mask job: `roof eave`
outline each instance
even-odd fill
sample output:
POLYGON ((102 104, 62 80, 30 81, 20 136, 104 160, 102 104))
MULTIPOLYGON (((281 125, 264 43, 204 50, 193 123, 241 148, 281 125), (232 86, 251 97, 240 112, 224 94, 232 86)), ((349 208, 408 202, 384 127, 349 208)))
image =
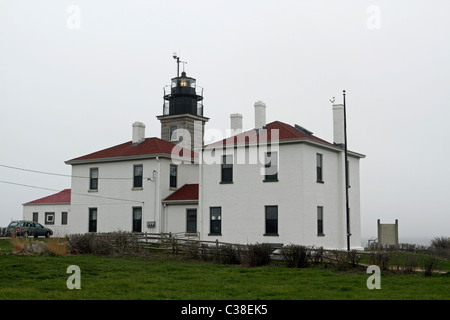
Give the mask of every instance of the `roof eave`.
POLYGON ((172 205, 189 204, 198 204, 198 200, 163 200, 162 203, 167 205, 168 204, 172 205))
MULTIPOLYGON (((301 143, 305 143, 313 145, 322 148, 338 152, 342 152, 343 150, 341 147, 325 142, 320 141, 309 138, 294 138, 290 139, 283 139, 278 141, 279 145, 286 144, 301 143)), ((266 144, 268 145, 272 143, 271 141, 265 141, 261 142, 253 142, 237 143, 223 144, 221 145, 216 142, 208 145, 203 148, 202 151, 206 149, 214 149, 223 147, 224 148, 253 147, 258 146, 261 144, 266 144)), ((365 155, 352 151, 348 151, 348 154, 352 156, 361 158, 365 158, 365 155)))
POLYGON ((86 164, 96 163, 113 162, 125 161, 138 160, 152 159, 161 158, 175 159, 183 162, 190 161, 194 160, 194 163, 198 162, 198 158, 194 157, 174 157, 170 154, 164 153, 156 153, 154 154, 134 155, 130 156, 110 157, 103 158, 81 159, 74 159, 66 161, 65 160, 65 164, 71 165, 86 164))

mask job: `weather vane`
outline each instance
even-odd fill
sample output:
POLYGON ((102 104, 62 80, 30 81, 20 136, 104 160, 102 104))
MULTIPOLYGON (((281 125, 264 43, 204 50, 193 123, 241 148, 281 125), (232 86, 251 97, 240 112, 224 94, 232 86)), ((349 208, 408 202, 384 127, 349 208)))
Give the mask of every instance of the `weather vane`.
POLYGON ((183 65, 183 72, 185 71, 184 67, 187 62, 181 61, 180 60, 180 59, 176 52, 173 53, 173 58, 177 60, 177 77, 179 77, 179 64, 182 63, 183 65))

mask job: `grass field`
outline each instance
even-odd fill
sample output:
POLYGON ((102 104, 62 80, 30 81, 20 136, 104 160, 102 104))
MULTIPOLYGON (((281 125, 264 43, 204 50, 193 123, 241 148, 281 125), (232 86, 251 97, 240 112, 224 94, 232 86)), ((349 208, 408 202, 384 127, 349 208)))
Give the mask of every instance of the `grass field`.
POLYGON ((165 253, 153 253, 145 257, 112 257, 81 255, 65 256, 51 255, 31 256, 8 254, 9 247, 8 240, 0 240, 0 248, 3 252, 0 256, 0 299, 38 299, 42 300, 53 299, 61 300, 88 299, 110 300, 114 299, 179 300, 276 300, 331 299, 350 300, 359 299, 370 300, 374 299, 381 300, 399 299, 410 300, 450 299, 450 275, 434 274, 428 278, 419 273, 408 275, 399 275, 391 273, 381 273, 381 290, 369 290, 366 285, 369 274, 356 270, 341 272, 317 266, 304 269, 288 268, 280 265, 253 268, 204 262, 192 259, 185 255, 176 255, 165 253), (81 271, 81 290, 69 290, 66 285, 66 281, 71 274, 65 273, 70 265, 78 265, 81 271))

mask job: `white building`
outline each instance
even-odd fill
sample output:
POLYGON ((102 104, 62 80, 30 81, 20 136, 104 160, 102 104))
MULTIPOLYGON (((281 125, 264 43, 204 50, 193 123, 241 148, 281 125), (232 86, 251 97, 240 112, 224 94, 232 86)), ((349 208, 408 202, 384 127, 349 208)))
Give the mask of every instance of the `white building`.
MULTIPOLYGON (((333 105, 334 142, 330 143, 317 137, 303 127, 275 121, 266 124, 266 105, 259 101, 255 103, 255 128, 242 133, 242 115, 231 114, 231 126, 235 135, 204 147, 203 140, 205 123, 210 119, 204 117, 201 90, 194 79, 183 74, 173 79, 170 88, 165 91, 163 114, 157 117, 161 122, 161 138, 145 138, 145 125, 139 122, 133 124, 132 140, 115 146, 66 161, 72 168, 71 194, 68 223, 69 233, 125 231, 142 232, 167 232, 199 235, 200 239, 243 244, 254 243, 301 244, 343 249, 347 247, 347 212, 346 208, 343 111, 343 105, 333 105)), ((350 248, 361 250, 359 161, 364 155, 349 151, 348 155, 350 248)), ((24 207, 24 217, 34 210, 27 203, 24 207)))
POLYGON ((69 232, 69 217, 71 214, 71 189, 66 189, 55 194, 28 202, 23 205, 23 219, 37 222, 53 230, 53 236, 58 237, 66 236, 69 232))

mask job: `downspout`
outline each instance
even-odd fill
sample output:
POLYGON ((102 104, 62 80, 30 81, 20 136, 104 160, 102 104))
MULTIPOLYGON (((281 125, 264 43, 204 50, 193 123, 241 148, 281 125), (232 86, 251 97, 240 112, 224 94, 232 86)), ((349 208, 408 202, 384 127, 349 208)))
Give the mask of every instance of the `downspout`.
POLYGON ((203 220, 203 151, 201 147, 199 150, 199 197, 198 201, 199 231, 199 239, 201 240, 203 239, 202 235, 204 231, 203 220))
POLYGON ((163 232, 162 231, 161 218, 161 209, 160 188, 160 170, 161 166, 159 157, 158 156, 156 157, 157 165, 156 179, 155 190, 155 218, 158 217, 157 224, 158 222, 157 231, 159 228, 159 233, 163 232))

